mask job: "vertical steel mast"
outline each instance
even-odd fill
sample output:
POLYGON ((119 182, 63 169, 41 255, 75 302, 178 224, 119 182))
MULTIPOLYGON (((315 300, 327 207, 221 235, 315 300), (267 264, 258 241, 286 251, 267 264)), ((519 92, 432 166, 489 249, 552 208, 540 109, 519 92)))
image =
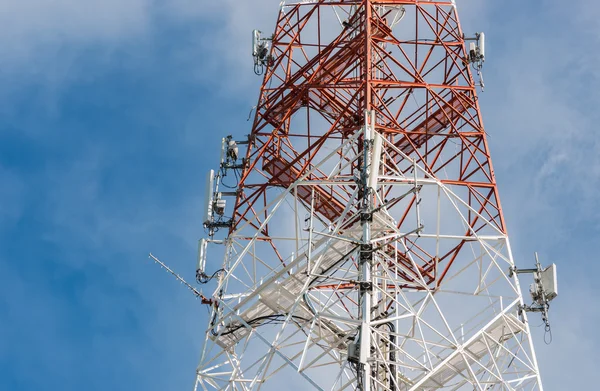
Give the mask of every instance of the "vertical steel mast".
POLYGON ((247 138, 226 137, 220 167, 207 181, 207 209, 204 223, 211 238, 201 241, 197 278, 213 292, 202 300, 212 308, 194 390, 396 390, 543 390, 523 301, 514 266, 476 92, 484 55, 483 34, 465 40, 454 1, 313 0, 282 4, 274 34, 266 38, 254 31, 255 73, 265 72, 251 132, 247 138))

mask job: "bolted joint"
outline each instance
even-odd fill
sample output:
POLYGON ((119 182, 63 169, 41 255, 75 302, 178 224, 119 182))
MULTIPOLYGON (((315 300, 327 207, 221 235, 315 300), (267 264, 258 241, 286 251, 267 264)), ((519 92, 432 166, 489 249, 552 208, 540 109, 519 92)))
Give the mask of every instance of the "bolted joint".
POLYGON ((371 212, 362 212, 361 215, 361 223, 370 222, 374 221, 373 220, 373 213, 371 212))
POLYGON ((360 251, 360 261, 364 263, 364 262, 368 262, 372 260, 373 256, 373 245, 371 244, 361 244, 360 251))
POLYGON ((509 269, 508 274, 509 278, 511 278, 517 273, 517 269, 516 266, 511 266, 509 269))

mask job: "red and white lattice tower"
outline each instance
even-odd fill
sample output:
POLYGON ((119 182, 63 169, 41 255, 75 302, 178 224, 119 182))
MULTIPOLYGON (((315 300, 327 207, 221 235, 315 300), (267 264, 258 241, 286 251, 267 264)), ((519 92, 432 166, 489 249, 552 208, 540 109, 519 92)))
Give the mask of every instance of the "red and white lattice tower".
MULTIPOLYGON (((266 39, 255 32, 256 71, 265 71, 250 136, 243 141, 226 138, 220 170, 208 180, 206 225, 213 239, 201 242, 201 259, 209 241, 223 244, 224 261, 215 261, 211 244, 208 268, 219 271, 213 274, 214 293, 203 300, 212 310, 196 381, 196 390, 543 390, 518 281, 509 271, 514 265, 476 91, 484 51, 480 33, 471 40, 464 38, 454 1, 305 0, 282 5, 274 33, 266 39)), ((211 280, 200 261, 199 281, 211 280)))

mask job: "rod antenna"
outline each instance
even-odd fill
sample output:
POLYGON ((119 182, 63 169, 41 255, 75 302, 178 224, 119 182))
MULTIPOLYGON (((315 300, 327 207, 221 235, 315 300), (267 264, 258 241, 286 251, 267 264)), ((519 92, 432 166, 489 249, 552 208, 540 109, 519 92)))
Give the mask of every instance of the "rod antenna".
POLYGON ((184 285, 194 293, 194 295, 202 299, 203 302, 208 299, 199 291, 185 280, 185 279, 175 272, 151 253, 150 252, 149 257, 162 268, 163 268, 177 279, 181 283, 184 285))

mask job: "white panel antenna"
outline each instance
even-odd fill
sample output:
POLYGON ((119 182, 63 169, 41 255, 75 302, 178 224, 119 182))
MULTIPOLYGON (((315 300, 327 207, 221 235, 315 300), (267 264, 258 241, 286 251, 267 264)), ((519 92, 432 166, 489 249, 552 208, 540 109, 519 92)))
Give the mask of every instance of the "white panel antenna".
POLYGON ((215 176, 214 170, 210 170, 206 180, 205 188, 204 207, 204 215, 203 222, 205 226, 211 223, 213 218, 213 209, 214 197, 213 193, 214 181, 214 174, 215 176))
POLYGON ((381 157, 382 149, 382 138, 377 132, 373 132, 374 137, 374 141, 371 162, 369 180, 369 187, 373 189, 373 190, 377 190, 377 186, 380 168, 381 157))
POLYGON ((552 265, 544 269, 540 274, 540 281, 543 288, 546 299, 549 301, 553 300, 558 294, 557 287, 557 272, 556 265, 552 263, 552 265))
POLYGON ((255 29, 252 33, 253 41, 252 43, 253 47, 253 51, 252 55, 256 58, 259 54, 259 49, 261 38, 261 31, 255 29))
POLYGON ((199 240, 198 247, 198 260, 196 272, 199 273, 204 273, 205 271, 206 264, 207 250, 208 241, 203 238, 199 240))
POLYGON ((479 54, 482 62, 485 61, 485 34, 482 32, 480 32, 478 38, 479 54))

